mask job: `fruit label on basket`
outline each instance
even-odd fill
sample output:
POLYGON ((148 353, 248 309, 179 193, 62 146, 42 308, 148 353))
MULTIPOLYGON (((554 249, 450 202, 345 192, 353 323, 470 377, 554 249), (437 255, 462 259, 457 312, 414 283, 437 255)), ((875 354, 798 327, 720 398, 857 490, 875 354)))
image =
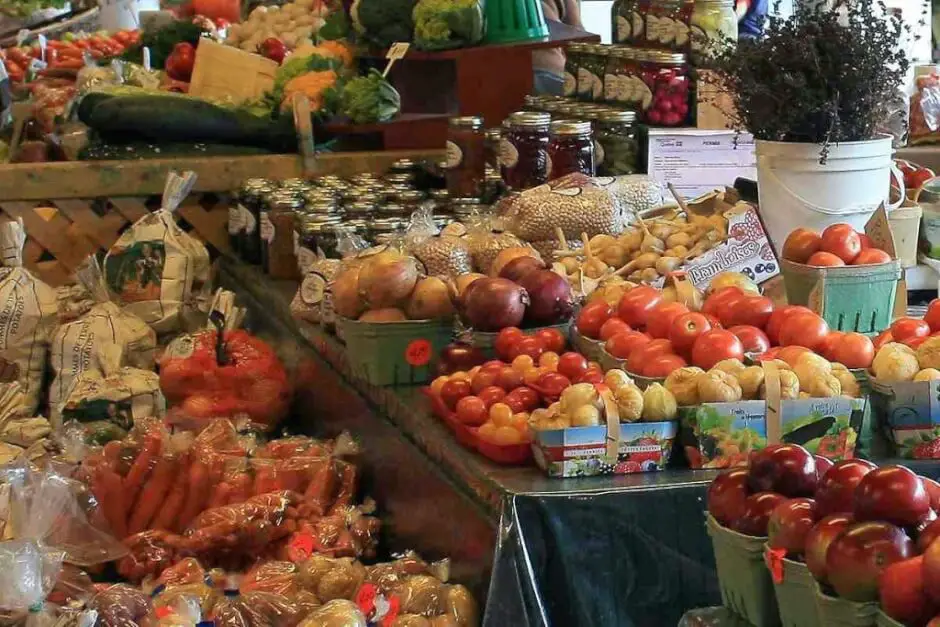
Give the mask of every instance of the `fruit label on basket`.
POLYGON ((417 339, 410 342, 406 348, 404 357, 407 363, 413 367, 419 367, 427 365, 430 362, 432 350, 431 342, 425 339, 417 339))
POLYGON ((269 216, 269 212, 262 212, 260 216, 260 233, 261 239, 269 243, 269 244, 273 242, 275 234, 275 227, 269 216))

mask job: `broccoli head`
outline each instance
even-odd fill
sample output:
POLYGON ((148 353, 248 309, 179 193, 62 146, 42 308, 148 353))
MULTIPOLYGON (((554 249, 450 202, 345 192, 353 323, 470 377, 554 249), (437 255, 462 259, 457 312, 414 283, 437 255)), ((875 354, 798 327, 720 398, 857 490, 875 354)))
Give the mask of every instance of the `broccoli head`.
POLYGON ((386 47, 396 42, 410 42, 413 36, 414 24, 412 18, 412 12, 415 5, 415 0, 355 0, 351 8, 351 15, 355 28, 369 42, 377 46, 386 47))
POLYGON ((483 37, 483 14, 480 0, 419 0, 414 9, 413 14, 415 25, 415 41, 419 48, 430 50, 461 47, 478 43, 483 37))

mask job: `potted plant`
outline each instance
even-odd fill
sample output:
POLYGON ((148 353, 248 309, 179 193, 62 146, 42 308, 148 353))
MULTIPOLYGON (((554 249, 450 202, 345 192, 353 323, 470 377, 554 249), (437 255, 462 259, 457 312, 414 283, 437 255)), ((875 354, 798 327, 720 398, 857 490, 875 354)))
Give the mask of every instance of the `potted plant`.
POLYGON ((729 92, 735 111, 727 112, 733 127, 754 135, 761 211, 769 236, 779 248, 791 230, 799 225, 820 230, 833 223, 846 221, 861 230, 874 210, 889 197, 892 137, 879 131, 897 101, 909 62, 901 44, 910 29, 896 15, 888 13, 881 1, 869 0, 801 0, 789 18, 769 17, 763 38, 740 40, 737 46, 723 49, 710 61, 716 81, 729 92))

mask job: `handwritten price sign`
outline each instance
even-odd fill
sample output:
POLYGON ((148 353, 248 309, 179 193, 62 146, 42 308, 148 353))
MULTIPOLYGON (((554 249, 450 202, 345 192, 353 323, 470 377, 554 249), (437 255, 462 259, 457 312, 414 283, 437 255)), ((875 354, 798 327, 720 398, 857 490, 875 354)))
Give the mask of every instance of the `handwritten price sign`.
POLYGON ((408 364, 414 367, 419 367, 427 365, 431 361, 432 347, 431 342, 425 339, 417 339, 409 343, 405 351, 405 359, 408 364))

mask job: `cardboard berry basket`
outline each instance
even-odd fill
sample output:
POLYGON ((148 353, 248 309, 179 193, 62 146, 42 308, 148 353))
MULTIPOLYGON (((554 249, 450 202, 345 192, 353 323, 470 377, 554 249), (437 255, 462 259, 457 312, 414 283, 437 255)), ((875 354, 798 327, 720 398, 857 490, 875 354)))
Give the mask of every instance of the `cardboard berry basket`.
POLYGON ((785 550, 775 550, 765 545, 765 562, 770 572, 782 627, 823 627, 818 615, 815 597, 816 582, 805 563, 785 558, 785 550))
POLYGON ((666 377, 649 377, 637 374, 627 370, 625 366, 627 360, 615 357, 601 347, 601 352, 597 361, 604 372, 613 369, 622 369, 632 378, 637 386, 643 391, 652 384, 657 383, 664 384, 666 377))
POLYGON ((570 342, 573 349, 585 356, 588 360, 600 362, 605 353, 604 348, 605 343, 601 341, 586 337, 577 330, 576 325, 572 324, 570 332, 570 342))
POLYGON ((756 627, 777 627, 781 625, 778 607, 770 572, 764 562, 764 545, 767 538, 747 536, 723 526, 710 515, 706 513, 706 529, 712 541, 723 605, 749 622, 756 627))
POLYGON ((443 321, 365 322, 347 319, 337 319, 337 325, 345 339, 348 359, 351 371, 369 383, 376 386, 405 385, 425 383, 431 379, 438 356, 451 340, 453 335, 453 323, 448 320, 443 321))
POLYGON ((902 382, 882 382, 872 377, 870 381, 873 413, 881 430, 895 448, 895 454, 899 457, 910 459, 940 459, 940 381, 902 382))
POLYGON ((878 627, 906 627, 903 623, 897 621, 892 618, 879 609, 876 615, 875 625, 878 627))
POLYGON ((860 603, 846 600, 831 596, 825 593, 817 583, 815 587, 815 594, 818 617, 821 625, 828 627, 874 627, 876 624, 879 607, 877 602, 860 603))
MULTIPOLYGON (((495 342, 499 332, 486 332, 469 330, 466 334, 471 345, 481 350, 487 359, 495 359, 500 358, 496 355, 495 348, 495 342)), ((561 331, 564 336, 570 340, 569 335, 569 329, 571 325, 571 319, 562 323, 543 327, 523 328, 520 330, 526 335, 531 335, 540 330, 546 328, 555 328, 561 331)))

